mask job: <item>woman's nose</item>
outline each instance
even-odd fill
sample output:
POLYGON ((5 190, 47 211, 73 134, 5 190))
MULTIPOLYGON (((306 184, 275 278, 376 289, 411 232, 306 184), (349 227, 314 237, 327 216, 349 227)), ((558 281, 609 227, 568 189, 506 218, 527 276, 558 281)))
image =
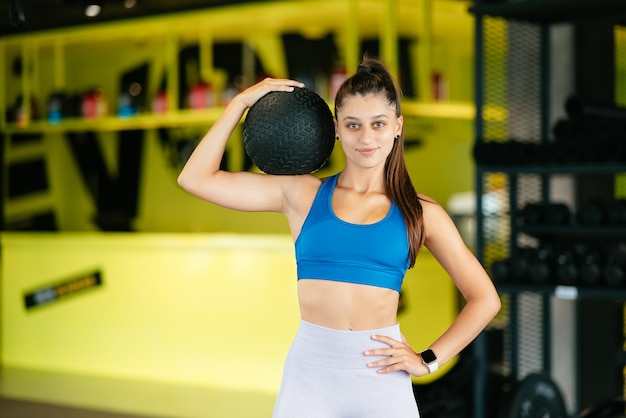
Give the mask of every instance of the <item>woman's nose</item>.
POLYGON ((373 134, 370 129, 362 129, 361 132, 359 139, 360 142, 363 143, 368 143, 372 142, 373 138, 373 134))

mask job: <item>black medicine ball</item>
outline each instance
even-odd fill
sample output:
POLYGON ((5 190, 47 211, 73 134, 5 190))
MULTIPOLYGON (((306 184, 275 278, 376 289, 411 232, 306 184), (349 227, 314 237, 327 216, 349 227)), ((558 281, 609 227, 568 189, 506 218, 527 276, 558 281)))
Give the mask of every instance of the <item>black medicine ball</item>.
POLYGON ((331 155, 334 146, 335 132, 332 113, 324 100, 316 93, 305 88, 297 88, 292 92, 271 92, 264 96, 249 109, 243 124, 243 139, 246 152, 254 164, 265 173, 286 175, 305 174, 311 173, 321 168, 331 155))

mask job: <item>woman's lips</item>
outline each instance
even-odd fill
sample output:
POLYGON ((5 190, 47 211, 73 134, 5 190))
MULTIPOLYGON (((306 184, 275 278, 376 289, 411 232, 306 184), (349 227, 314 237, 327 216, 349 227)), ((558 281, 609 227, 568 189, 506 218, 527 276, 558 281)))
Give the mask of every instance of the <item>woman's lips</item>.
POLYGON ((379 149, 377 148, 358 148, 357 151, 358 152, 363 155, 368 156, 374 154, 379 149))

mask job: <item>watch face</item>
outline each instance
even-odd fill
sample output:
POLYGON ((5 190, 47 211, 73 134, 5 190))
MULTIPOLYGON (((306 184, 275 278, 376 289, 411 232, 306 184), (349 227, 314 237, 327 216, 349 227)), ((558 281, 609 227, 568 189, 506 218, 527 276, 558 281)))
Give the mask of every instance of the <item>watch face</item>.
POLYGON ((422 352, 421 355, 422 358, 425 363, 431 363, 437 360, 436 356, 435 355, 432 350, 429 349, 422 352))

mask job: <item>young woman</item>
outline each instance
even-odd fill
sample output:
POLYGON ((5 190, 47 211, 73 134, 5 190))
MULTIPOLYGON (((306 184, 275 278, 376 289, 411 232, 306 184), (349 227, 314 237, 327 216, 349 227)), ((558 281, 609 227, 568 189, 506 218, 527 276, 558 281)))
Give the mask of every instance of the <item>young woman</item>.
POLYGON ((376 417, 413 418, 420 417, 409 377, 428 374, 455 356, 479 334, 500 309, 499 298, 486 272, 466 246, 445 210, 431 199, 415 192, 408 174, 404 157, 403 118, 400 108, 401 94, 396 82, 381 62, 372 58, 365 58, 356 73, 341 86, 335 100, 336 135, 346 157, 345 168, 325 180, 312 175, 279 176, 245 172, 224 172, 219 167, 227 141, 246 109, 270 91, 290 91, 304 85, 294 80, 267 78, 236 96, 196 148, 179 176, 179 184, 190 193, 215 204, 241 211, 273 211, 285 214, 295 243, 298 281, 298 294, 301 316, 300 325, 284 366, 283 379, 274 412, 274 418, 303 418, 376 417), (432 345, 414 350, 402 336, 396 318, 400 288, 407 268, 412 267, 422 245, 430 251, 450 276, 467 302, 451 326, 432 345))

